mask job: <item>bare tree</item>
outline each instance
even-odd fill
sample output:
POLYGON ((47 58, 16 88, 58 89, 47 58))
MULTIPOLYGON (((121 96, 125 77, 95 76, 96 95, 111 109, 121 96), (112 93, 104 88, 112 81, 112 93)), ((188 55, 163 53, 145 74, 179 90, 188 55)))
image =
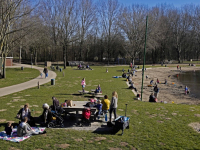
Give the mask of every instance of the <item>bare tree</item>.
POLYGON ((118 1, 116 0, 102 0, 98 2, 100 3, 98 12, 100 16, 100 24, 99 26, 101 30, 102 35, 101 33, 103 40, 104 38, 105 47, 104 45, 107 55, 108 65, 112 52, 112 44, 114 43, 116 35, 118 34, 117 23, 119 17, 120 5, 118 1))
POLYGON ((128 54, 131 58, 134 65, 134 60, 139 53, 142 49, 144 44, 145 26, 146 16, 148 12, 148 10, 146 6, 142 5, 133 5, 130 7, 125 7, 122 12, 121 15, 119 23, 119 26, 123 32, 123 34, 127 40, 127 41, 124 47, 128 54))
POLYGON ((20 26, 15 25, 24 17, 31 13, 32 9, 31 9, 29 4, 27 0, 0 0, 0 42, 0 52, 2 56, 4 59, 3 64, 4 62, 3 69, 3 73, 2 77, 5 78, 6 78, 6 72, 5 68, 6 64, 6 59, 7 55, 11 49, 12 44, 16 39, 14 35, 15 33, 25 29, 29 27, 29 25, 28 24, 20 26))
POLYGON ((91 27, 95 24, 93 24, 95 20, 96 9, 94 4, 92 0, 80 0, 80 3, 78 8, 79 10, 79 25, 78 29, 79 27, 78 33, 79 31, 79 39, 80 45, 79 56, 79 60, 83 59, 82 57, 82 53, 84 52, 86 51, 84 51, 86 47, 85 42, 84 42, 87 36, 91 31, 93 28, 91 27))

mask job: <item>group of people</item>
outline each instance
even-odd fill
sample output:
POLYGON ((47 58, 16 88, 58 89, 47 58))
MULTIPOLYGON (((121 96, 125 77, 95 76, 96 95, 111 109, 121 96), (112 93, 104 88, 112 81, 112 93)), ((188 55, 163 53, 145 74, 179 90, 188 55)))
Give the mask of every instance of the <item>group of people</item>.
MULTIPOLYGON (((46 126, 47 124, 48 123, 52 121, 52 111, 63 112, 62 106, 63 107, 71 107, 72 105, 72 100, 65 100, 65 102, 60 106, 58 98, 52 97, 52 106, 49 106, 47 103, 43 104, 42 109, 43 107, 43 112, 41 116, 37 117, 32 117, 31 112, 30 108, 29 110, 29 105, 27 102, 24 106, 24 107, 19 110, 16 116, 20 121, 19 120, 19 124, 17 128, 17 132, 18 136, 27 136, 31 135, 42 134, 46 132, 47 131, 43 132, 36 133, 31 127, 37 126, 36 125, 36 123, 42 125, 42 126, 46 126)), ((10 122, 8 122, 6 127, 5 128, 6 133, 10 136, 11 135, 13 126, 12 125, 10 122)))
POLYGON ((116 110, 118 106, 118 95, 116 91, 115 91, 113 92, 112 93, 112 99, 111 101, 109 100, 107 95, 104 96, 104 101, 103 99, 101 103, 100 99, 97 103, 97 107, 96 105, 98 112, 97 111, 97 116, 99 119, 99 115, 102 113, 106 114, 106 116, 109 111, 109 118, 110 118, 109 122, 113 121, 112 120, 112 113, 114 113, 114 118, 115 120, 117 116, 116 114, 116 110))
MULTIPOLYGON (((34 119, 31 115, 31 110, 29 109, 29 105, 30 104, 26 103, 23 108, 21 108, 17 114, 16 118, 20 119, 19 124, 17 128, 17 135, 21 137, 24 136, 28 136, 33 135, 42 134, 46 133, 46 131, 40 132, 35 132, 31 127, 35 126, 35 117, 34 119)), ((6 127, 5 128, 6 134, 9 136, 11 136, 12 131, 13 127, 11 123, 9 122, 8 122, 6 127)), ((43 114, 41 118, 41 120, 46 118, 44 116, 45 114, 45 109, 48 109, 44 107, 46 106, 44 104, 43 106, 43 110, 44 108, 43 114)))

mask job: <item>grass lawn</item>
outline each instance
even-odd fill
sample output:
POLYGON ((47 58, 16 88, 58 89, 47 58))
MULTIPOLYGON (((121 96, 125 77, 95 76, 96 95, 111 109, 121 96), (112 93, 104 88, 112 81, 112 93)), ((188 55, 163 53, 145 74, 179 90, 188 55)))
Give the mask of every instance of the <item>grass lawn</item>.
POLYGON ((24 70, 21 70, 21 68, 7 68, 6 71, 6 79, 0 79, 0 88, 9 86, 25 82, 35 78, 40 75, 40 72, 38 70, 29 68, 24 68, 24 70))
MULTIPOLYGON (((195 114, 200 114, 200 106, 174 104, 154 103, 144 102, 133 100, 134 96, 132 92, 128 89, 124 78, 112 78, 112 76, 121 75, 123 67, 127 71, 128 67, 117 66, 119 67, 91 67, 95 70, 90 71, 82 70, 73 70, 73 68, 69 67, 65 70, 65 77, 63 77, 63 73, 57 71, 56 85, 51 87, 50 82, 44 85, 41 85, 40 89, 33 88, 6 96, 0 98, 0 110, 7 109, 6 111, 0 111, 0 119, 5 119, 8 121, 13 121, 17 122, 18 120, 14 118, 17 112, 23 104, 28 103, 33 107, 29 107, 33 111, 33 116, 39 116, 42 112, 42 104, 46 102, 51 105, 52 101, 50 97, 54 96, 58 98, 60 102, 64 102, 65 99, 80 100, 87 100, 88 98, 81 96, 71 95, 79 92, 77 91, 81 89, 81 80, 84 76, 86 79, 86 90, 94 89, 100 83, 103 93, 108 95, 110 100, 113 91, 117 91, 119 96, 117 114, 123 116, 125 112, 119 110, 125 110, 125 104, 128 104, 127 114, 130 118, 130 129, 126 129, 123 136, 120 135, 122 131, 120 131, 115 135, 111 135, 107 133, 94 133, 91 131, 78 131, 70 129, 69 130, 63 129, 46 129, 48 134, 34 136, 20 143, 13 143, 6 141, 0 140, 0 149, 66 149, 64 148, 73 149, 110 149, 114 150, 123 149, 140 149, 144 150, 155 149, 200 149, 200 135, 187 125, 193 122, 200 122, 200 118, 195 114), (108 68, 109 73, 106 73, 106 68, 108 68), (34 105, 38 105, 39 107, 33 106, 34 105)), ((0 124, 0 130, 3 132, 6 121, 1 123, 0 124)))

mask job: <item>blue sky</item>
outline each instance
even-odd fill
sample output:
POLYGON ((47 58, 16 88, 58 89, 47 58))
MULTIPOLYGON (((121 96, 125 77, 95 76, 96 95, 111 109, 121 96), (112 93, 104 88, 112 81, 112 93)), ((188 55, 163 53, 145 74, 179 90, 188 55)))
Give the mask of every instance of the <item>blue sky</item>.
POLYGON ((121 3, 127 6, 127 5, 136 4, 144 4, 150 6, 148 7, 156 6, 154 5, 164 3, 168 4, 172 4, 176 7, 181 7, 183 5, 187 4, 191 4, 191 3, 195 5, 200 5, 200 0, 117 0, 121 3))

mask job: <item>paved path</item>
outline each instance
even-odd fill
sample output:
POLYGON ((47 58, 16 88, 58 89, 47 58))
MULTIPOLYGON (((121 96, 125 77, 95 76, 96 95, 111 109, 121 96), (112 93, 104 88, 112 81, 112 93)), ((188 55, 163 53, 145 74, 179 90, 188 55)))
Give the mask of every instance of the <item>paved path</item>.
MULTIPOLYGON (((42 76, 39 76, 36 78, 32 80, 22 83, 15 85, 10 86, 2 88, 0 88, 0 97, 11 94, 17 92, 30 88, 38 86, 38 80, 40 85, 47 83, 51 81, 51 79, 55 79, 57 75, 55 72, 49 70, 48 72, 48 76, 45 80, 44 75, 43 73, 43 78, 40 77, 42 76)), ((8 68, 14 68, 23 66, 26 71, 26 68, 31 68, 31 65, 19 64, 15 64, 15 66, 7 67, 8 68)), ((35 66, 32 66, 32 68, 39 70, 41 72, 43 72, 43 68, 35 66)))

